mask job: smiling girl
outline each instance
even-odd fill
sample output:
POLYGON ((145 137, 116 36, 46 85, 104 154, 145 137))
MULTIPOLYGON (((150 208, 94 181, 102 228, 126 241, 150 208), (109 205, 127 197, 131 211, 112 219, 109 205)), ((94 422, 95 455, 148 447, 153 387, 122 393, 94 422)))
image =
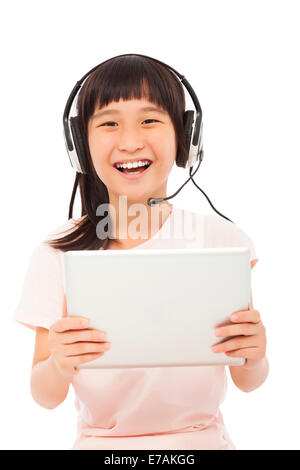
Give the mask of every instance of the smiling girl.
MULTIPOLYGON (((125 100, 121 98, 118 102, 106 106, 100 111, 96 111, 100 107, 97 102, 95 111, 88 125, 88 141, 91 157, 96 173, 106 186, 109 197, 109 202, 113 207, 113 213, 115 217, 113 226, 115 230, 116 239, 111 239, 108 249, 128 249, 139 245, 142 241, 133 239, 122 231, 124 240, 120 241, 120 232, 119 221, 127 219, 127 227, 136 217, 135 211, 128 212, 128 206, 140 204, 141 208, 139 220, 141 227, 152 228, 154 222, 161 211, 162 206, 170 208, 169 212, 163 211, 166 218, 172 207, 170 203, 166 202, 150 207, 146 202, 150 195, 154 197, 166 197, 167 180, 175 159, 177 143, 175 130, 171 118, 166 110, 157 105, 155 106, 145 98, 125 100), (120 205, 120 195, 126 195, 127 204, 120 205)), ((140 239, 144 240, 149 238, 149 230, 140 234, 140 239)))
MULTIPOLYGON (((72 384, 75 393, 78 416, 78 435, 72 449, 235 449, 234 445, 225 427, 219 407, 225 397, 227 379, 225 366, 110 369, 77 369, 78 365, 102 356, 112 345, 107 341, 109 333, 89 328, 89 323, 82 311, 82 318, 67 316, 63 263, 63 253, 69 250, 187 248, 231 247, 247 246, 250 250, 252 269, 257 261, 254 245, 246 233, 229 221, 214 215, 204 215, 181 209, 165 201, 153 206, 147 204, 148 197, 166 197, 168 178, 174 163, 184 168, 188 157, 184 136, 183 116, 185 109, 184 91, 180 82, 168 69, 150 58, 130 55, 111 59, 98 67, 89 75, 78 95, 77 112, 83 146, 87 157, 86 173, 77 173, 71 199, 68 223, 57 228, 34 249, 26 275, 19 303, 13 318, 37 332, 31 376, 31 392, 35 401, 42 407, 54 409, 64 401, 72 384), (72 218, 73 202, 79 184, 83 215, 77 219, 72 218)), ((215 353, 223 352, 234 357, 246 357, 245 365, 229 367, 231 377, 237 388, 248 392, 260 386, 268 376, 265 330, 258 311, 253 310, 252 295, 249 309, 235 313, 230 325, 216 332, 216 343, 219 336, 230 336, 215 353)))

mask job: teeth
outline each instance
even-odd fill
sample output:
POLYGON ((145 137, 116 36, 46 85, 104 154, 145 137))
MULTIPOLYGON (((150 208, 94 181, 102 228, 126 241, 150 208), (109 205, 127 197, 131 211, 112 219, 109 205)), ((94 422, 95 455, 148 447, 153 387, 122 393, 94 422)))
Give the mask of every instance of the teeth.
POLYGON ((131 163, 117 164, 116 167, 119 168, 126 168, 130 169, 131 168, 135 168, 145 166, 149 166, 150 164, 150 162, 143 162, 140 161, 131 163))

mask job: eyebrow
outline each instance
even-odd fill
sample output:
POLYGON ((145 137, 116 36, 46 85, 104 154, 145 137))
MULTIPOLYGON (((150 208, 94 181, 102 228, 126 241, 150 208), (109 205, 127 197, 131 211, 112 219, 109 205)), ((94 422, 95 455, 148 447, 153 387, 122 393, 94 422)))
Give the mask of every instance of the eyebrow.
MULTIPOLYGON (((110 110, 106 110, 100 111, 93 115, 92 120, 93 121, 97 118, 98 118, 105 115, 113 115, 120 114, 122 113, 118 110, 116 109, 112 109, 110 110)), ((167 113, 166 111, 153 106, 146 106, 148 107, 143 107, 138 110, 148 112, 153 111, 166 115, 167 113)))

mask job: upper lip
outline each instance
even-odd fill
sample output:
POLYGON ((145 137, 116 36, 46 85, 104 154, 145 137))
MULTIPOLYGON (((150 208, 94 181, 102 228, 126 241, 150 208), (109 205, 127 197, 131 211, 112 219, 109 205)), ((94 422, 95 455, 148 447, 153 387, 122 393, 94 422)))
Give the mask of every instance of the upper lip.
POLYGON ((138 159, 130 160, 124 160, 115 162, 113 165, 116 166, 117 164, 132 163, 140 161, 148 161, 152 162, 152 160, 148 158, 136 158, 138 159))

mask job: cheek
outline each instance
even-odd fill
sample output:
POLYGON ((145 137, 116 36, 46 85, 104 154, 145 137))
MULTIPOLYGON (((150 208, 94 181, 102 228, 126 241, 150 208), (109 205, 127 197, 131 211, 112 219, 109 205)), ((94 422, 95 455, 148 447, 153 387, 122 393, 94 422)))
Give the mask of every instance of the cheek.
POLYGON ((97 146, 96 139, 93 138, 93 136, 89 136, 88 140, 89 150, 93 162, 95 165, 95 161, 97 158, 98 151, 97 146))
POLYGON ((169 162, 174 160, 176 156, 176 140, 175 133, 171 130, 165 130, 152 134, 149 142, 151 146, 155 151, 156 155, 160 156, 164 156, 164 160, 169 162))
POLYGON ((96 136, 92 135, 93 136, 89 137, 89 145, 90 153, 93 159, 98 159, 103 151, 103 150, 104 147, 101 139, 101 145, 100 143, 100 139, 97 139, 96 136), (100 152, 100 149, 102 149, 102 152, 100 152))
MULTIPOLYGON (((99 139, 97 139, 92 137, 90 138, 89 139, 89 149, 93 164, 98 174, 99 174, 99 170, 101 170, 106 157, 109 153, 111 151, 108 147, 108 142, 105 142, 102 138, 100 143, 99 139)), ((111 146, 111 141, 109 146, 110 148, 111 146)))

